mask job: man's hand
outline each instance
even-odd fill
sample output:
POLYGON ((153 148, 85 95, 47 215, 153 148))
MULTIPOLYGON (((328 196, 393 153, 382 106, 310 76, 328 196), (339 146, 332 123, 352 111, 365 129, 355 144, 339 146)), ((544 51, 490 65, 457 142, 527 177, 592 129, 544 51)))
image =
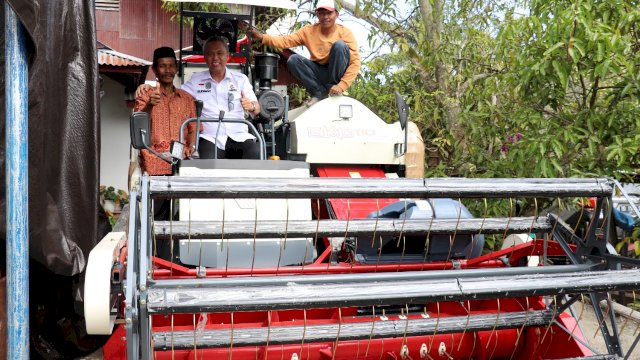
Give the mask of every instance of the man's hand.
POLYGON ((160 84, 158 83, 155 89, 156 90, 152 92, 148 95, 150 96, 149 103, 151 106, 155 106, 159 103, 161 99, 160 90, 160 84))
POLYGON ((195 145, 190 144, 186 144, 184 148, 184 155, 185 159, 190 158, 191 158, 191 156, 195 150, 195 145))
POLYGON ((246 22, 241 20, 238 24, 239 29, 243 31, 247 34, 248 37, 254 38, 257 40, 261 41, 263 37, 263 34, 259 32, 256 28, 250 25, 246 22))
POLYGON ((256 28, 252 27, 251 27, 246 30, 245 31, 248 36, 255 39, 259 41, 262 41, 263 37, 263 34, 259 32, 256 28))
POLYGON ((150 85, 146 84, 142 84, 138 86, 135 92, 135 97, 137 97, 141 96, 144 91, 148 91, 147 90, 152 88, 150 85))
POLYGON ((248 98, 244 96, 244 93, 241 93, 241 104, 244 110, 248 112, 253 115, 255 115, 259 110, 259 109, 255 102, 252 101, 248 98))
POLYGON ((329 92, 329 96, 342 95, 343 91, 338 85, 334 85, 330 88, 329 92))

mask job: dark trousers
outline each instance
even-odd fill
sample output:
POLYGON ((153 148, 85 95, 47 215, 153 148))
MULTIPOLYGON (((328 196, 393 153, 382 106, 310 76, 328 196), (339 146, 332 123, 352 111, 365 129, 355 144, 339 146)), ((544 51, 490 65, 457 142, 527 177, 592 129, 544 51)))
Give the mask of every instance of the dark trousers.
POLYGON ((201 159, 214 159, 217 152, 217 159, 260 159, 260 147, 258 142, 252 139, 247 140, 243 142, 237 142, 228 137, 227 139, 224 150, 218 148, 215 143, 209 141, 203 138, 200 138, 198 151, 201 159))
POLYGON ((325 65, 321 65, 306 58, 300 55, 295 54, 289 57, 287 64, 288 68, 295 77, 302 82, 304 87, 312 97, 322 98, 326 96, 330 88, 334 85, 338 84, 343 76, 350 62, 350 54, 348 45, 344 41, 340 40, 334 43, 331 48, 329 58, 329 62, 325 65))

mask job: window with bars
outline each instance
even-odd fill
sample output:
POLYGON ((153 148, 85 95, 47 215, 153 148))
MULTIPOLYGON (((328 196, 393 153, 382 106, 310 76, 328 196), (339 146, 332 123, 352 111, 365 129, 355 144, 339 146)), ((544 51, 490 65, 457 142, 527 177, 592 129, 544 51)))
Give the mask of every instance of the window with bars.
POLYGON ((97 10, 119 10, 119 6, 120 0, 95 0, 95 5, 97 10))

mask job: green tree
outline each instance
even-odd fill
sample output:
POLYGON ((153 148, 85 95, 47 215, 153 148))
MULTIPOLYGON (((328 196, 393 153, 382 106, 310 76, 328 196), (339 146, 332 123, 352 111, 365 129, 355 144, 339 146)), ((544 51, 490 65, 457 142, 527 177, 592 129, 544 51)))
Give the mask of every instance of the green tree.
POLYGON ((589 0, 576 2, 535 0, 519 4, 487 0, 465 1, 418 0, 407 3, 401 10, 397 3, 381 0, 351 2, 339 1, 344 8, 373 26, 372 43, 381 35, 392 49, 391 53, 368 61, 360 79, 350 92, 391 121, 392 90, 398 90, 409 96, 413 111, 412 117, 421 127, 428 147, 437 148, 445 161, 442 167, 428 170, 430 174, 493 177, 505 176, 548 177, 583 175, 606 175, 620 177, 620 171, 637 171, 640 161, 638 82, 638 4, 634 1, 606 2, 589 0))
POLYGON ((503 66, 494 61, 494 35, 503 13, 509 9, 509 5, 498 1, 489 0, 467 1, 417 0, 402 4, 380 0, 360 1, 354 4, 344 1, 339 1, 346 10, 372 24, 371 45, 375 47, 375 39, 382 39, 391 49, 390 53, 367 62, 361 81, 355 87, 353 93, 368 104, 376 103, 379 110, 388 109, 393 99, 390 95, 394 89, 408 95, 413 112, 412 117, 421 127, 428 147, 437 150, 445 161, 443 167, 429 170, 434 174, 465 175, 477 167, 470 159, 477 155, 472 134, 473 125, 469 120, 485 114, 476 114, 475 103, 483 94, 485 83, 503 71, 503 66), (375 94, 386 94, 377 99, 375 94))
POLYGON ((520 158, 534 153, 539 160, 535 166, 535 172, 545 176, 600 175, 620 176, 620 171, 637 171, 640 163, 640 136, 637 129, 640 123, 639 92, 640 34, 637 27, 640 14, 637 1, 545 1, 533 0, 530 4, 530 14, 521 18, 507 13, 507 20, 499 32, 496 57, 511 68, 501 80, 507 86, 513 88, 517 106, 510 111, 512 117, 532 138, 510 156, 520 158))

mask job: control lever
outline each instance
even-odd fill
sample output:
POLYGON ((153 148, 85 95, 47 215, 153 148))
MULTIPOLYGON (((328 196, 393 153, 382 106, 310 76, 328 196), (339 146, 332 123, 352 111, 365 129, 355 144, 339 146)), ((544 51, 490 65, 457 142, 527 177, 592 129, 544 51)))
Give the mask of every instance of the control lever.
POLYGON ((203 101, 201 100, 195 100, 196 112, 196 119, 197 117, 196 126, 196 131, 195 148, 191 156, 194 160, 195 159, 199 158, 199 154, 198 149, 199 149, 200 127, 200 120, 202 113, 203 105, 203 101))
POLYGON ((214 139, 214 144, 216 147, 215 153, 214 155, 214 159, 217 159, 217 136, 218 136, 222 121, 223 120, 225 115, 225 111, 224 110, 220 110, 218 121, 218 125, 214 139))

